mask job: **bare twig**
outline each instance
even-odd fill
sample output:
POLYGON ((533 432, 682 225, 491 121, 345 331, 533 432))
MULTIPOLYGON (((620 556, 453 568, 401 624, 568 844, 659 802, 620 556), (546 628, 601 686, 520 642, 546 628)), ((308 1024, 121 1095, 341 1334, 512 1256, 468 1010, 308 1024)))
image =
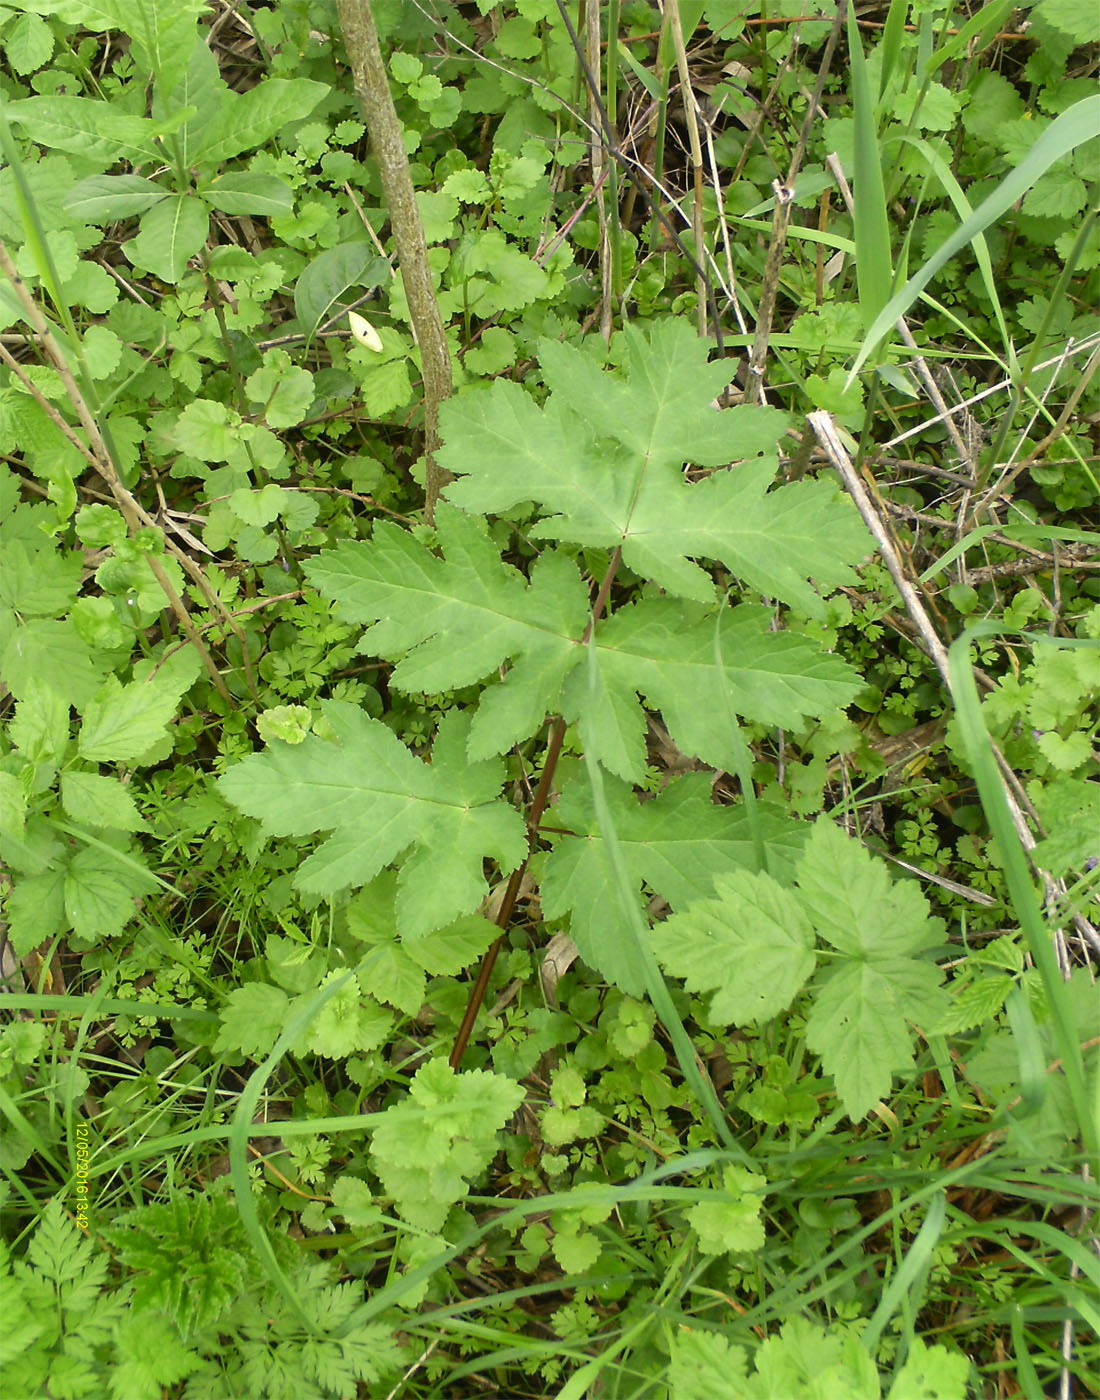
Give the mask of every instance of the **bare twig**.
MULTIPOLYGON (((945 685, 950 687, 947 652, 939 638, 917 593, 907 575, 891 538, 863 485, 844 447, 832 415, 818 409, 807 416, 809 424, 826 454, 838 473, 878 546, 884 562, 927 651, 937 668, 945 685)), ((1032 857, 1036 842, 1009 779, 1015 776, 997 746, 992 745, 1000 771, 1004 795, 1020 842, 1043 882, 1048 912, 1052 912, 1056 903, 1065 893, 1063 882, 1055 881, 1032 857)), ((1052 937, 1064 975, 1068 975, 1069 959, 1061 929, 1053 928, 1052 937)), ((1075 915, 1073 922, 1084 938, 1089 936, 1080 924, 1088 922, 1075 915)))

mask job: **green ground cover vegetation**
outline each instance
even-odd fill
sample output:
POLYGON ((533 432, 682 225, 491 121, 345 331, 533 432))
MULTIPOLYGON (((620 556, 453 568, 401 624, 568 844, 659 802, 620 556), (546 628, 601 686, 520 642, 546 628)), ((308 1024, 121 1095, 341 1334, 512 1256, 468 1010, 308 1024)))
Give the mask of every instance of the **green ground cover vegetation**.
POLYGON ((1097 1019, 1100 366, 1100 24, 1080 0, 870 5, 624 0, 373 0, 385 80, 373 88, 364 0, 4 0, 0 7, 0 1193, 1 1386, 10 1400, 466 1400, 875 1400, 1097 1396, 1097 1019))

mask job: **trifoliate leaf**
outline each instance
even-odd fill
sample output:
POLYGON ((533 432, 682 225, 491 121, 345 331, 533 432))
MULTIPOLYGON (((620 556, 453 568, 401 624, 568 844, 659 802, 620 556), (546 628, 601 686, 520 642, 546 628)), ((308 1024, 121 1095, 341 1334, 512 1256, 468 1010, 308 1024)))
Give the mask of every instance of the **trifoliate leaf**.
POLYGON ((884 864, 824 819, 816 824, 798 868, 798 886, 804 907, 818 934, 845 956, 816 982, 814 1005, 807 1022, 807 1042, 836 1081, 838 1095, 850 1117, 857 1120, 888 1092, 892 1073, 913 1065, 910 1024, 939 1025, 950 1004, 940 985, 943 975, 935 964, 912 956, 939 945, 943 936, 942 922, 929 918, 927 902, 912 881, 891 882, 884 864))
POLYGON ((655 926, 651 932, 652 947, 659 961, 692 991, 713 991, 708 1013, 713 1023, 743 1025, 764 1022, 787 1008, 815 968, 813 929, 795 893, 784 888, 769 875, 742 870, 716 877, 717 898, 694 903, 689 910, 655 926))
POLYGON ((814 824, 798 867, 797 880, 804 904, 818 934, 842 952, 852 956, 881 957, 906 957, 941 944, 943 936, 943 923, 930 918, 928 903, 913 880, 892 881, 884 862, 876 859, 858 842, 848 837, 830 821, 821 820, 814 824))
POLYGON ((71 771, 63 774, 61 784, 62 805, 69 816, 74 820, 93 827, 101 827, 124 831, 136 831, 145 829, 145 823, 138 811, 132 795, 117 779, 80 771, 71 771))
POLYGON ((822 604, 809 578, 826 587, 855 580, 851 566, 870 546, 854 511, 831 484, 801 481, 768 492, 777 468, 776 443, 785 421, 775 410, 747 405, 720 412, 710 406, 729 378, 728 363, 707 361, 707 347, 681 318, 625 331, 626 377, 598 371, 588 353, 545 340, 539 348, 543 374, 553 393, 541 409, 521 386, 497 381, 488 392, 465 394, 449 401, 440 413, 445 445, 439 461, 460 478, 445 490, 450 500, 476 511, 499 512, 532 500, 549 515, 532 533, 589 546, 622 547, 624 563, 674 593, 706 601, 713 599, 712 581, 693 559, 717 560, 756 589, 821 616, 822 604), (706 467, 735 466, 692 484, 681 471, 687 462, 706 467))
POLYGON ((330 742, 311 734, 297 747, 275 744, 268 752, 245 759, 218 780, 222 793, 245 813, 260 819, 265 833, 291 837, 326 831, 334 833, 299 868, 295 883, 310 893, 329 894, 368 882, 385 866, 412 848, 402 867, 397 898, 397 927, 408 936, 424 935, 475 909, 487 893, 482 861, 492 859, 506 872, 520 862, 526 851, 525 830, 520 816, 497 796, 505 773, 498 762, 469 763, 465 753, 468 719, 454 710, 440 724, 430 765, 416 758, 387 727, 348 702, 324 701, 321 709, 334 737, 330 742))
POLYGON ((64 876, 64 898, 65 914, 73 931, 74 939, 84 946, 93 947, 118 935, 135 913, 134 900, 155 890, 157 884, 136 851, 117 852, 98 846, 77 851, 69 863, 64 876))
POLYGON ((166 727, 175 714, 181 695, 191 682, 174 683, 171 677, 155 677, 147 682, 134 682, 124 685, 111 675, 85 708, 78 743, 78 751, 87 761, 105 763, 137 761, 164 736, 166 727))

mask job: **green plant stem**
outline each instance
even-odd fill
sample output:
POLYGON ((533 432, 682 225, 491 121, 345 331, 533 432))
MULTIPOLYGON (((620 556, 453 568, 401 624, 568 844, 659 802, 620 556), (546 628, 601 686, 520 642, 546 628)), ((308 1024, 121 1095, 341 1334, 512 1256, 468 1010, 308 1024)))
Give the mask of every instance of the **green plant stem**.
POLYGON ((435 455, 440 445, 438 417, 439 407, 450 395, 452 388, 451 362, 427 253, 426 243, 400 123, 393 102, 369 0, 338 0, 338 12, 356 91, 370 135, 372 150, 378 165, 394 237, 412 328, 420 350, 424 389, 426 487, 425 521, 432 525, 437 499, 451 477, 437 462, 435 455))
MULTIPOLYGON (((450 1066, 457 1070, 460 1066, 504 938, 503 931, 483 957, 449 1058, 450 1066)), ((554 721, 540 779, 527 820, 529 851, 533 853, 538 837, 538 829, 550 796, 553 777, 560 755, 566 728, 565 720, 559 716, 554 721)), ((596 597, 582 642, 587 644, 599 619, 605 610, 612 585, 621 561, 621 549, 615 548, 596 597)), ((507 929, 528 863, 526 859, 511 875, 496 921, 502 931, 507 929)))

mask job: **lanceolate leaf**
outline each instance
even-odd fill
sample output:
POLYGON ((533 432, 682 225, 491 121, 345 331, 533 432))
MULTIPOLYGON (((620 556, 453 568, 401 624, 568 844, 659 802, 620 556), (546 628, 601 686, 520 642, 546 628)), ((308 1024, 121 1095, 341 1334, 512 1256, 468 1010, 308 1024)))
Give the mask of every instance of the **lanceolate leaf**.
POLYGON ((536 502, 547 516, 531 533, 581 544, 622 548, 625 564, 673 593, 703 601, 713 598, 713 582, 694 559, 716 560, 757 589, 820 615, 822 605, 809 577, 828 587, 855 579, 851 567, 870 544, 851 507, 830 484, 795 483, 768 494, 777 467, 776 444, 785 422, 775 410, 750 405, 718 412, 711 403, 728 378, 728 365, 707 362, 707 348, 680 319, 624 331, 627 354, 626 379, 599 370, 589 355, 573 347, 543 341, 539 353, 552 394, 542 409, 518 385, 497 381, 488 393, 463 395, 446 403, 440 416, 446 443, 439 461, 462 479, 447 487, 448 498, 473 511, 503 511, 521 502, 536 502), (682 466, 726 467, 737 464, 692 484, 683 476, 682 466))
POLYGON ((200 188, 199 192, 206 203, 229 215, 245 214, 263 217, 274 217, 289 214, 293 208, 294 197, 291 188, 282 180, 274 176, 246 171, 229 171, 200 188))
POLYGON ((143 215, 138 236, 124 245, 127 255, 136 265, 147 269, 166 282, 175 283, 182 277, 188 262, 205 243, 209 228, 209 213, 207 207, 195 196, 174 194, 157 204, 143 215))
POLYGON ((119 220, 143 213, 168 195, 169 191, 150 180, 136 175, 99 175, 83 180, 73 187, 64 202, 65 208, 75 217, 91 223, 119 220))
POLYGON ((430 765, 415 757, 388 727, 347 702, 327 701, 321 708, 334 737, 331 741, 311 735, 296 747, 275 742, 266 753, 247 758, 218 780, 224 795, 244 812, 259 819, 268 835, 288 836, 333 833, 300 867, 295 882, 305 891, 326 895, 369 882, 382 868, 411 849, 402 866, 397 899, 398 928, 408 937, 426 934, 475 909, 488 893, 483 871, 484 859, 492 859, 506 872, 522 861, 526 849, 525 828, 517 812, 497 797, 505 774, 499 762, 469 763, 465 754, 468 719, 453 710, 440 725, 430 765))
POLYGON ((304 268, 297 281, 294 293, 295 312, 306 334, 311 336, 320 324, 334 314, 338 305, 355 299, 354 293, 348 297, 343 296, 352 287, 373 287, 382 283, 391 275, 388 263, 375 252, 372 245, 365 240, 339 244, 320 253, 304 268))
POLYGON ((327 84, 300 79, 269 79, 241 95, 227 91, 222 100, 217 119, 207 130, 192 159, 210 165, 219 164, 240 153, 262 145, 286 125, 306 117, 329 91, 327 84))

